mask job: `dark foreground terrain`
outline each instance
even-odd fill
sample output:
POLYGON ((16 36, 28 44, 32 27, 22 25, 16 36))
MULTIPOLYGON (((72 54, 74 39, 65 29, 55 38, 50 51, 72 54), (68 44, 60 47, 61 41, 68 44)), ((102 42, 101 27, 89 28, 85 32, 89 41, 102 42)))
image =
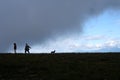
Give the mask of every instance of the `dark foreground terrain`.
POLYGON ((74 53, 68 54, 69 53, 63 54, 58 53, 60 54, 55 53, 57 54, 0 54, 0 80, 120 80, 120 54, 118 53, 100 53, 94 54, 96 53, 77 54, 72 54, 74 53))

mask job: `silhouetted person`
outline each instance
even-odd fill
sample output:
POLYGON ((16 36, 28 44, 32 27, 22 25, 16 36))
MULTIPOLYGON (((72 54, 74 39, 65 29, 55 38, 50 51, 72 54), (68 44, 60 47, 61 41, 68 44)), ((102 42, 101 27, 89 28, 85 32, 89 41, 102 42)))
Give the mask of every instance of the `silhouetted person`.
POLYGON ((15 42, 14 45, 14 52, 16 55, 17 46, 15 42))
POLYGON ((26 52, 30 53, 30 51, 29 51, 31 47, 26 43, 25 48, 25 53, 28 53, 26 52))

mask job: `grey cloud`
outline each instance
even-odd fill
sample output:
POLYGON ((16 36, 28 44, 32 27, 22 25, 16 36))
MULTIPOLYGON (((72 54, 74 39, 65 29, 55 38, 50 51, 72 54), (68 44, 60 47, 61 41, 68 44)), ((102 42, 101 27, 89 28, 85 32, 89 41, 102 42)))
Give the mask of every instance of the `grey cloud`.
POLYGON ((32 44, 30 45, 37 44, 41 44, 50 39, 52 38, 50 37, 56 37, 64 35, 67 33, 71 34, 72 33, 79 31, 82 31, 82 25, 85 21, 88 18, 92 16, 97 15, 103 12, 104 10, 109 9, 119 9, 120 7, 120 1, 118 0, 0 0, 0 43, 0 52, 5 52, 13 42, 17 42, 18 45, 23 46, 23 44, 27 42, 30 43, 32 44))

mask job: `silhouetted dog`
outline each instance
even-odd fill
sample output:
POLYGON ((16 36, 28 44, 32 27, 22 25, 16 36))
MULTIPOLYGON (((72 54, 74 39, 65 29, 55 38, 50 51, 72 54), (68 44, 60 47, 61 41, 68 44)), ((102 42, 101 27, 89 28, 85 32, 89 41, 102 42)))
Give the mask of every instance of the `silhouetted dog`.
POLYGON ((55 50, 50 52, 52 53, 50 54, 55 54, 55 50))

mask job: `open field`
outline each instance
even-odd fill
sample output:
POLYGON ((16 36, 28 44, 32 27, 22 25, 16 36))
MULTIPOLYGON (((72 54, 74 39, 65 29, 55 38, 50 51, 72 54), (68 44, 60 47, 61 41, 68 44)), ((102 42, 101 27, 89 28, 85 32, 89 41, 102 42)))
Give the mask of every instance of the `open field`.
POLYGON ((96 53, 77 54, 71 53, 70 55, 69 53, 59 54, 55 53, 57 54, 0 54, 0 80, 120 80, 120 54, 118 53, 102 53, 104 54, 99 53, 95 54, 96 53))

